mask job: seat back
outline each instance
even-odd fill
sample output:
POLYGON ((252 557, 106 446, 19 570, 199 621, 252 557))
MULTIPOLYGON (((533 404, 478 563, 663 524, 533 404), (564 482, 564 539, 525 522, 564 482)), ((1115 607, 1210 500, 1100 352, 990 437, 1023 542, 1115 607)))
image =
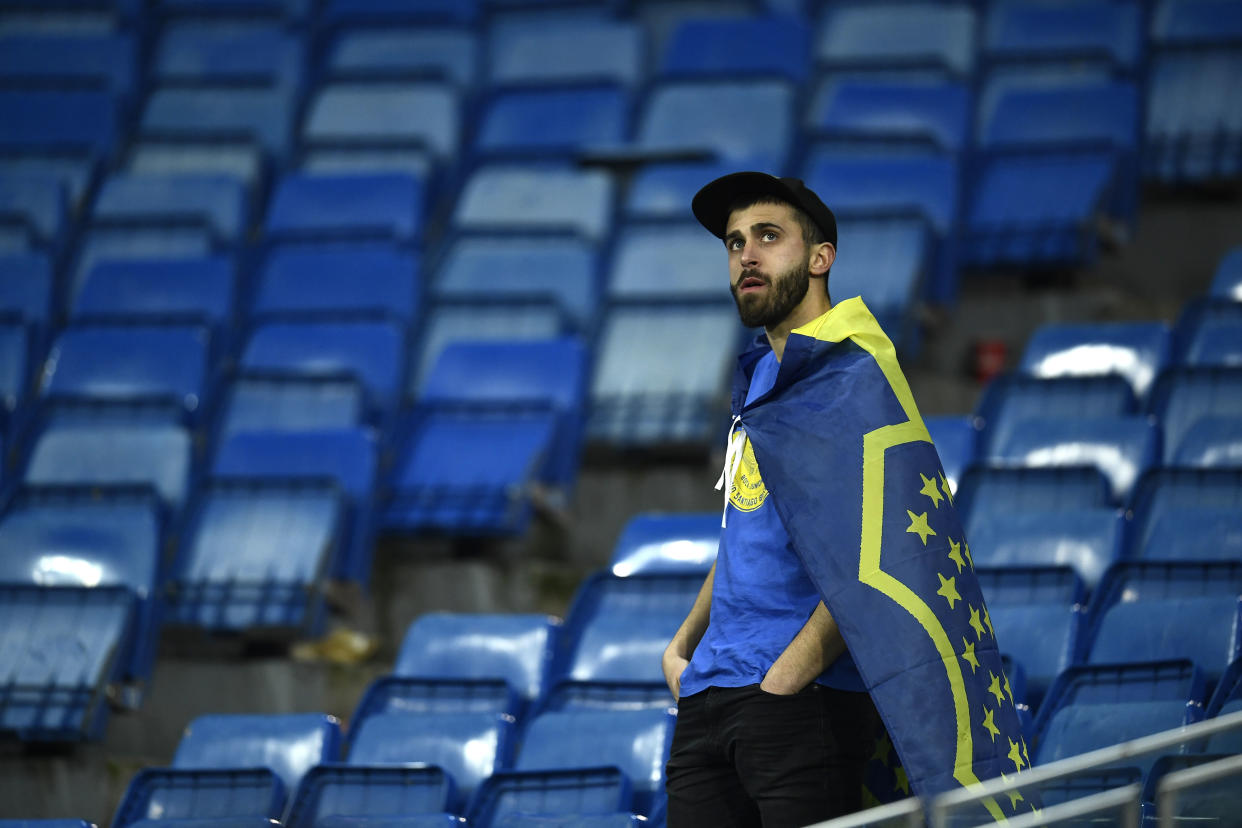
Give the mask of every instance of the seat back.
POLYGON ((406 173, 376 172, 348 174, 288 174, 280 181, 272 198, 265 224, 265 232, 270 238, 280 240, 317 240, 328 239, 373 240, 377 239, 404 244, 414 244, 420 240, 424 221, 424 184, 421 179, 406 173))
POLYGON ((258 317, 307 318, 354 317, 391 317, 408 324, 418 313, 419 260, 411 253, 388 245, 352 244, 347 245, 287 245, 277 247, 270 252, 260 271, 252 313, 258 317))
POLYGON ((836 68, 930 68, 953 75, 967 75, 973 67, 977 24, 975 12, 968 4, 955 3, 947 4, 922 2, 913 4, 887 3, 834 7, 821 20, 815 45, 815 56, 819 63, 836 68))
POLYGON ((599 146, 616 146, 625 142, 629 132, 629 100, 626 91, 618 85, 584 87, 521 89, 496 93, 490 100, 481 118, 473 149, 475 153, 485 156, 500 155, 565 155, 599 146))
POLYGON ((1162 469, 1150 473, 1141 481, 1133 499, 1134 521, 1129 533, 1129 547, 1131 556, 1144 559, 1223 560, 1242 557, 1242 475, 1236 469, 1162 469))
POLYGON ((665 46, 659 69, 661 77, 755 77, 774 76, 800 83, 806 79, 810 65, 810 33, 802 22, 794 18, 771 17, 707 18, 683 19, 674 27, 665 46))
POLYGON ((487 36, 486 46, 490 61, 488 83, 492 86, 517 85, 548 85, 562 83, 610 82, 632 87, 642 78, 646 46, 643 29, 635 22, 571 17, 553 21, 548 19, 499 21, 491 26, 487 36))
POLYGON ((614 548, 610 565, 612 573, 619 577, 670 570, 693 569, 706 573, 714 561, 718 550, 721 534, 720 519, 714 512, 685 514, 646 513, 635 516, 627 522, 614 548))
POLYGON ((644 150, 667 152, 706 152, 716 159, 734 162, 737 166, 779 170, 783 168, 792 151, 795 134, 793 85, 783 80, 724 80, 718 81, 669 81, 658 84, 649 92, 637 127, 636 144, 644 150), (751 117, 739 120, 729 115, 733 110, 753 113, 751 117), (729 101, 728 107, 719 106, 720 101, 729 101))
POLYGON ((248 375, 236 379, 228 391, 222 410, 219 428, 222 437, 245 431, 275 430, 296 432, 354 428, 362 424, 365 416, 364 391, 355 379, 331 379, 297 378, 279 375, 248 375))
POLYGON ((1035 332, 1026 345, 1019 370, 1025 374, 1041 378, 1119 374, 1128 381, 1137 399, 1144 399, 1156 377, 1168 364, 1171 358, 1171 334, 1167 324, 1154 322, 1131 323, 1069 324, 1045 325, 1035 332))
POLYGON ((1209 416, 1242 417, 1242 367, 1196 367, 1171 369, 1161 375, 1152 394, 1149 410, 1156 415, 1164 430, 1165 439, 1164 461, 1169 464, 1188 432, 1199 418, 1209 416))
POLYGON ((1052 565, 1073 567, 1089 589, 1093 588, 1108 566, 1120 558, 1125 520, 1122 510, 1096 507, 1002 512, 972 513, 968 537, 975 565, 987 567, 1052 565))
POLYGON ((459 824, 461 819, 444 814, 452 805, 456 794, 454 782, 443 769, 436 767, 406 767, 321 765, 310 769, 293 798, 283 824, 292 828, 320 828, 364 825, 373 828, 404 828, 459 824))
POLYGON ((478 168, 466 181, 454 211, 453 222, 457 229, 473 231, 498 231, 574 232, 592 241, 602 240, 610 228, 615 184, 607 173, 597 170, 580 170, 556 166, 494 164, 478 168))
POLYGON ((173 758, 172 767, 180 769, 243 768, 265 767, 276 773, 286 790, 293 791, 307 771, 315 765, 336 761, 340 752, 340 723, 333 717, 322 714, 210 714, 197 717, 186 727, 173 758))

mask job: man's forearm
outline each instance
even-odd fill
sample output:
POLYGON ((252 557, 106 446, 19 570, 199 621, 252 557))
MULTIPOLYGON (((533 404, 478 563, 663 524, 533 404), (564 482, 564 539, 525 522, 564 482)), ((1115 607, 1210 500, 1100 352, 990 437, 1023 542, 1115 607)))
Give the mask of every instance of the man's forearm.
POLYGON ((761 683, 761 688, 768 692, 786 695, 796 693, 803 689, 828 668, 845 650, 845 644, 835 620, 821 601, 804 626, 776 660, 761 683))
POLYGON ((714 562, 696 598, 695 603, 663 654, 662 667, 667 682, 675 698, 680 696, 680 675, 688 663, 706 630, 710 619, 710 608, 715 566, 714 562))

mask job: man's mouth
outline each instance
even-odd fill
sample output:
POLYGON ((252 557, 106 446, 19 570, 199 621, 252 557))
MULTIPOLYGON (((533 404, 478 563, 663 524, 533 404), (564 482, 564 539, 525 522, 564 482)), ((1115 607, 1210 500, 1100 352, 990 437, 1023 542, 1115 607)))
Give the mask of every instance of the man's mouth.
POLYGON ((742 278, 738 284, 738 288, 739 292, 748 292, 760 289, 767 285, 767 281, 761 277, 750 275, 742 278))

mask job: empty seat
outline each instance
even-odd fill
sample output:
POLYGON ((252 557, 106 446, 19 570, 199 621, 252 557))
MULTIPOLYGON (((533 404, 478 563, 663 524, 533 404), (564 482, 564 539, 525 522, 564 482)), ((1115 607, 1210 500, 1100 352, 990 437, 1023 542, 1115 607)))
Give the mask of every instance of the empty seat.
POLYGON ((1144 399, 1156 377, 1169 363, 1171 356, 1171 334, 1167 324, 1156 322, 1134 322, 1130 323, 1054 324, 1041 326, 1029 339, 1024 350, 1019 370, 1023 373, 1042 378, 1118 374, 1129 382, 1137 399, 1144 399))
POLYGON ((626 524, 614 548, 610 564, 611 572, 618 577, 670 570, 695 569, 705 574, 715 560, 720 540, 720 519, 714 512, 685 514, 669 513, 644 513, 631 518, 626 524))
POLYGON ((1119 376, 1039 378, 1020 375, 1007 375, 995 379, 989 383, 977 407, 977 413, 982 423, 981 458, 986 459, 993 456, 997 446, 1010 440, 1030 422, 1124 416, 1135 412, 1135 403, 1133 393, 1128 383, 1119 376))
POLYGON ((265 767, 273 771, 283 784, 286 791, 294 791, 304 774, 313 766, 338 761, 341 748, 340 723, 335 717, 320 713, 289 713, 285 714, 210 714, 198 716, 187 725, 178 744, 171 765, 175 769, 251 768, 265 767))
POLYGON ((1132 3, 1109 0, 1072 4, 1047 4, 1025 0, 991 7, 984 30, 983 52, 991 60, 1029 64, 1035 62, 1103 61, 1106 65, 1131 72, 1141 58, 1144 44, 1142 15, 1139 7, 1132 3))
POLYGON ((585 333, 593 330, 599 299, 598 256, 593 245, 575 235, 558 235, 534 239, 497 235, 472 235, 456 239, 444 250, 432 288, 437 297, 458 302, 503 299, 521 303, 552 300, 576 330, 585 333))
POLYGON ((304 65, 302 44, 300 39, 275 24, 195 20, 171 24, 162 31, 152 59, 151 73, 156 84, 182 83, 263 86, 296 86, 300 81, 304 65))
POLYGON ((1129 555, 1135 558, 1157 560, 1226 560, 1242 557, 1242 473, 1234 469, 1161 469, 1150 473, 1141 480, 1133 499, 1134 523, 1129 533, 1130 545, 1129 555))
POLYGON ((261 171, 261 152, 283 162, 290 153, 293 103, 288 92, 274 88, 156 88, 149 97, 138 127, 139 144, 133 162, 137 170, 154 172, 172 166, 178 169, 230 170, 249 183, 256 183, 261 171))
POLYGON ((91 227, 85 232, 74 263, 68 276, 66 292, 70 303, 74 302, 88 273, 99 263, 105 261, 132 261, 145 260, 168 261, 207 258, 219 252, 210 231, 204 227, 168 225, 127 228, 103 225, 91 227))
POLYGON ((69 311, 73 321, 132 321, 145 322, 186 321, 220 330, 229 326, 234 310, 235 265, 224 256, 199 259, 122 261, 118 260, 101 261, 84 274, 82 287, 69 311))
POLYGON ((1145 177, 1172 184, 1237 178, 1242 172, 1242 93, 1233 81, 1242 71, 1242 53, 1235 47, 1229 49, 1195 48, 1155 54, 1151 62, 1146 110, 1143 172, 1145 177))
POLYGON ((645 43, 642 28, 635 22, 569 17, 557 20, 550 19, 497 21, 487 34, 486 51, 489 56, 488 83, 493 86, 512 85, 544 85, 565 83, 606 82, 634 87, 641 78, 645 59, 645 43))
POLYGON ((136 74, 136 45, 131 34, 120 32, 33 33, 0 35, 0 80, 9 86, 49 86, 106 88, 125 102, 132 92, 136 74))
POLYGON ((821 19, 815 46, 815 59, 830 68, 871 69, 929 69, 956 76, 967 76, 973 68, 977 20, 973 9, 966 3, 889 3, 833 7, 821 19))
POLYGON ((339 428, 322 430, 241 432, 233 434, 218 447, 211 473, 220 478, 244 478, 254 480, 333 480, 346 498, 341 516, 343 544, 332 571, 333 576, 366 584, 370 577, 375 527, 374 521, 377 456, 376 438, 370 431, 359 428, 339 428))
POLYGON ((229 244, 239 242, 248 228, 249 216, 246 194, 241 183, 227 177, 212 175, 144 175, 120 173, 111 176, 105 181, 96 200, 91 217, 92 224, 125 227, 190 225, 207 229, 214 238, 229 244))
POLYGON ((853 146, 879 144, 929 148, 952 152, 960 152, 967 144, 972 103, 969 91, 964 84, 945 82, 921 82, 829 76, 819 87, 809 109, 808 126, 815 141, 820 144, 853 146))
POLYGON ((356 379, 335 379, 296 378, 284 375, 248 375, 237 378, 226 391, 217 429, 221 437, 242 431, 278 430, 283 431, 312 431, 361 426, 364 421, 366 407, 363 389, 356 379))
POLYGON ((286 787, 272 770, 256 767, 247 769, 227 769, 179 770, 167 768, 146 768, 139 771, 129 783, 112 821, 117 828, 150 828, 151 824, 162 825, 166 819, 191 828, 205 828, 204 822, 213 826, 237 828, 279 818, 284 812, 286 787))
POLYGON ((1183 362, 1189 366, 1242 367, 1242 303, 1215 308, 1210 306, 1191 334, 1183 355, 1183 362))
POLYGON ((354 713, 353 721, 359 722, 376 715, 389 714, 440 714, 477 713, 506 716, 516 719, 522 714, 522 699, 506 679, 498 678, 420 678, 389 675, 379 678, 368 686, 354 713))
POLYGON ((633 785, 624 772, 617 767, 596 767, 592 768, 528 772, 502 771, 485 780, 470 811, 470 825, 497 828, 510 820, 549 818, 562 814, 575 825, 592 825, 592 820, 622 812, 630 813, 634 800, 633 785))
POLYGON ((461 341, 545 341, 559 338, 564 332, 565 322, 558 306, 550 301, 533 299, 529 301, 486 304, 448 302, 437 304, 427 318, 422 331, 422 340, 418 347, 418 363, 410 375, 409 397, 419 397, 444 348, 451 343, 461 341))
POLYGON ((598 86, 501 91, 492 96, 481 116, 473 149, 476 154, 484 156, 564 156, 593 147, 618 145, 628 138, 630 105, 627 92, 619 86, 602 85, 598 86))
POLYGON ((272 199, 264 230, 272 240, 317 240, 326 239, 369 240, 380 239, 406 244, 418 243, 422 233, 424 191, 421 179, 402 173, 319 174, 287 174, 279 183, 272 199))
POLYGON ((672 226, 665 224, 654 226, 639 224, 626 226, 618 233, 608 280, 608 298, 613 299, 719 299, 728 289, 729 278, 727 254, 720 242, 694 221, 672 226))
POLYGON ((1196 421, 1203 417, 1242 417, 1242 367, 1194 367, 1168 370, 1161 375, 1152 393, 1148 408, 1158 419, 1164 430, 1164 460, 1169 463, 1196 421))
POLYGON ((564 232, 575 232, 594 242, 602 242, 610 230, 615 183, 607 173, 596 170, 584 170, 555 166, 496 164, 477 169, 464 184, 453 217, 453 224, 460 230, 564 232))
MULTIPOLYGON (((107 91, 85 90, 0 89, 0 156, 24 155, 69 157, 88 162, 106 157, 113 149, 116 133, 116 101, 107 91)), ((77 176, 66 181, 70 188, 70 199, 76 204, 85 188, 85 176, 77 176)))
POLYGON ((548 672, 552 655, 556 647, 559 625, 547 616, 536 614, 491 613, 427 613, 415 620, 408 629, 393 668, 394 675, 427 678, 470 679, 504 679, 529 705, 543 697, 548 685, 548 672))
POLYGON ((293 798, 284 824, 290 828, 319 828, 359 826, 374 828, 429 828, 462 824, 460 818, 446 814, 455 798, 454 781, 439 767, 397 767, 324 765, 311 768, 293 798))
POLYGON ((351 244, 347 245, 286 245, 273 248, 261 267, 251 313, 258 317, 310 318, 315 317, 391 317, 407 325, 418 315, 419 261, 412 253, 386 245, 351 244))
POLYGON ((1202 717, 1203 676, 1191 662, 1185 660, 1127 665, 1075 666, 1062 673, 1053 684, 1037 718, 1036 726, 1040 736, 1033 758, 1034 764, 1042 764, 1195 722, 1202 717))
POLYGON ((971 524, 977 515, 1011 513, 1028 510, 1049 512, 1082 508, 1104 507, 1109 505, 1108 481, 1098 469, 1091 467, 1077 467, 1003 468, 976 466, 965 473, 954 496, 969 538, 971 524))
POLYGON ((647 219, 669 219, 683 222, 687 216, 687 206, 701 187, 718 177, 737 171, 739 166, 735 161, 721 161, 691 161, 676 163, 653 163, 644 165, 633 174, 624 205, 627 217, 647 219))
POLYGON ((924 223, 920 219, 897 218, 843 219, 838 224, 838 235, 848 245, 846 255, 834 261, 829 282, 829 293, 836 302, 859 295, 902 354, 911 354, 917 346, 917 305, 929 278, 933 259, 933 242, 924 223))
POLYGON ((190 510, 174 566, 167 619, 175 623, 216 631, 270 633, 280 635, 318 634, 324 607, 323 582, 334 569, 343 545, 344 503, 335 485, 307 482, 216 481, 206 486, 190 510))
POLYGON ((1104 507, 1081 507, 1077 508, 1049 510, 1024 509, 1014 512, 972 512, 967 534, 976 565, 991 567, 1056 565, 1073 567, 1089 588, 1094 588, 1108 566, 1120 558, 1125 515, 1120 510, 1104 507))
POLYGON ((776 76, 798 83, 805 81, 810 65, 810 35, 803 21, 790 17, 754 17, 693 18, 681 20, 673 29, 666 43, 659 71, 662 77, 722 77, 726 78, 776 76))
POLYGON ((1242 467, 1242 421, 1233 416, 1206 416, 1198 418, 1184 436, 1179 446, 1174 449, 1173 464, 1178 467, 1195 467, 1210 468, 1214 467, 1235 468, 1242 467))
POLYGON ((1214 686, 1229 663, 1242 654, 1242 609, 1238 603, 1242 594, 1242 562, 1231 561, 1204 562, 1136 561, 1117 564, 1107 573, 1093 601, 1091 629, 1084 646, 1084 661, 1093 664, 1189 658, 1201 669, 1209 691, 1214 686))
POLYGON ((702 443, 711 439, 718 425, 716 403, 725 390, 732 359, 730 348, 721 345, 738 341, 741 330, 734 308, 729 304, 677 305, 664 303, 659 305, 616 305, 608 312, 599 339, 599 354, 593 379, 591 417, 588 428, 590 437, 619 445, 647 445, 663 443, 702 443))
POLYGON ((324 61, 325 68, 331 78, 347 80, 420 77, 451 82, 459 89, 472 87, 476 79, 478 48, 477 38, 471 30, 429 24, 424 26, 387 26, 382 28, 352 27, 339 32, 328 46, 324 61))

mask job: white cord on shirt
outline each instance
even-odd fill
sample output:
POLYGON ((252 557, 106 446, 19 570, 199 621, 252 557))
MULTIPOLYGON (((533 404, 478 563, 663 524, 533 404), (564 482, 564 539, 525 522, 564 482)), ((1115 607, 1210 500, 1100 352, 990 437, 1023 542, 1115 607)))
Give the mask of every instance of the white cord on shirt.
POLYGON ((727 518, 730 490, 742 458, 745 442, 747 438, 745 432, 734 435, 742 416, 738 415, 733 418, 728 437, 723 469, 715 487, 719 491, 724 490, 724 506, 722 516, 722 528, 727 527, 727 518))

